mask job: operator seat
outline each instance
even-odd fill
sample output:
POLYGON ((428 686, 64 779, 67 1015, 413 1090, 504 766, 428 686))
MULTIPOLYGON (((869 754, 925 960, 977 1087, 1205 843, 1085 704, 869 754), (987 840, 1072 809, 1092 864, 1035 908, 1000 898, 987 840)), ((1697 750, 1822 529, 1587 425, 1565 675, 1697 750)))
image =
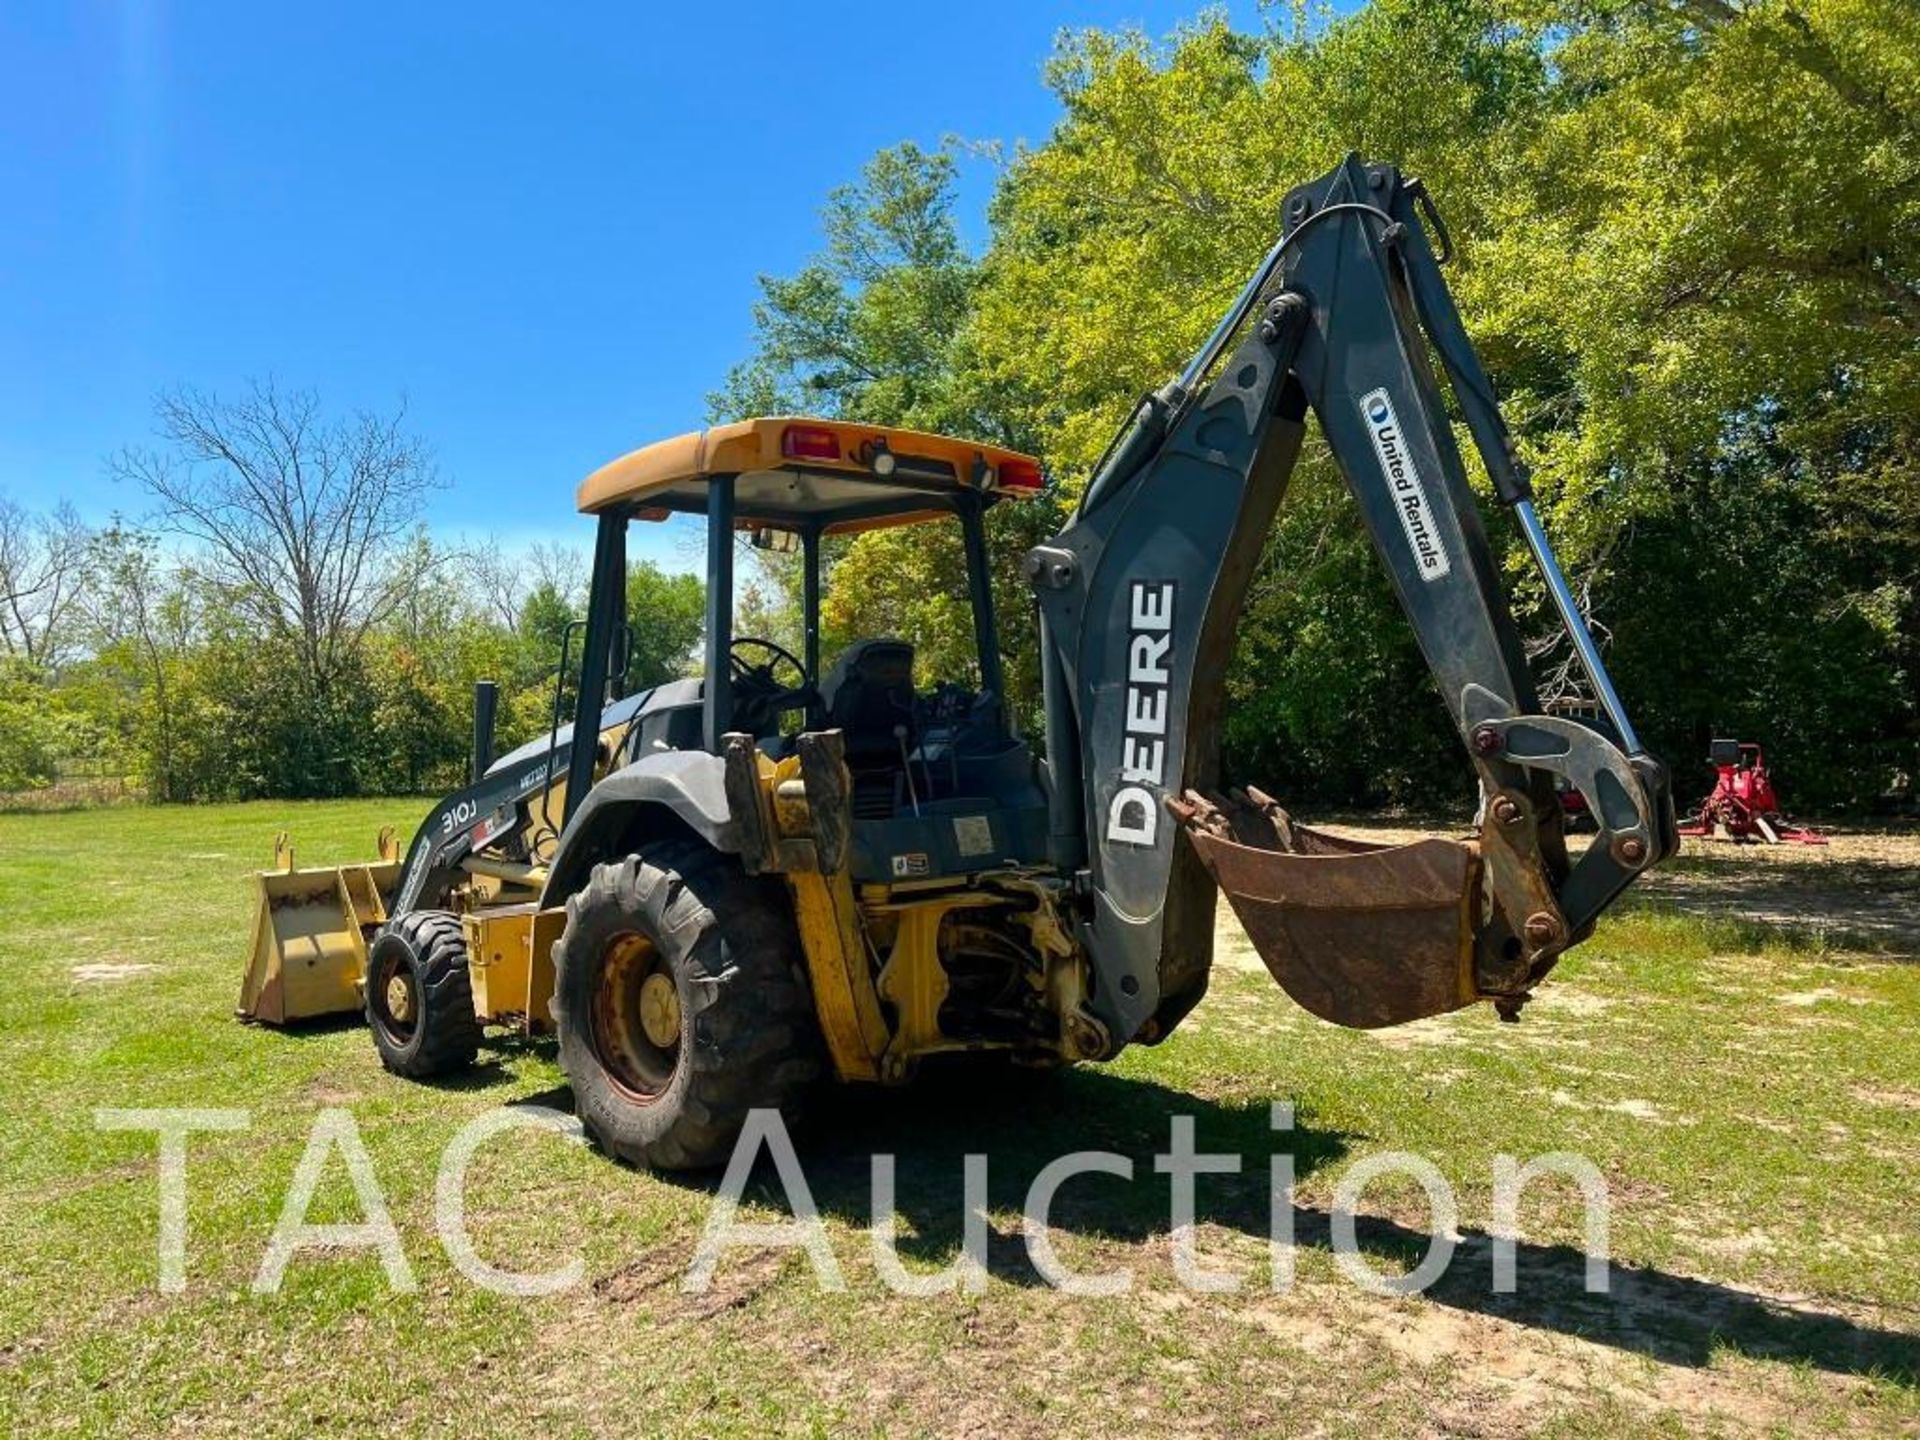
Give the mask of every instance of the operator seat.
POLYGON ((849 766, 898 760, 902 748, 895 729, 905 725, 910 748, 914 723, 913 646, 903 640, 878 638, 854 642, 841 653, 820 683, 819 691, 827 727, 842 730, 849 766))

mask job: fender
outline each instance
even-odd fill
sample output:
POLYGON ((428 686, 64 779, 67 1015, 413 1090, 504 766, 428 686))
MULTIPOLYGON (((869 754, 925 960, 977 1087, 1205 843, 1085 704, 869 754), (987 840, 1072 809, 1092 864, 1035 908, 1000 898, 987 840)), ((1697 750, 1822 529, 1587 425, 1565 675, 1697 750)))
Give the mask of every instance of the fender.
POLYGON ((540 903, 544 907, 560 906, 584 884, 594 865, 627 851, 635 839, 684 829, 726 854, 738 854, 742 838, 725 793, 725 762, 721 757, 697 751, 664 751, 646 755, 600 781, 581 803, 554 853, 540 903))

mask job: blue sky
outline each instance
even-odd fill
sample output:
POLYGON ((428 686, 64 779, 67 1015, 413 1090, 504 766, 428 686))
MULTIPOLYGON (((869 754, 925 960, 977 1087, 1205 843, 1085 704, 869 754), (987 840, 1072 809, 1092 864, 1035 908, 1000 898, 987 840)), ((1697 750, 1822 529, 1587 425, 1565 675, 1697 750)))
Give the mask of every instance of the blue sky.
MULTIPOLYGON (((386 407, 403 395, 450 482, 428 514, 437 534, 580 539, 569 501, 575 480, 612 454, 699 424, 706 394, 747 347, 756 274, 791 272, 817 245, 819 203, 876 149, 904 138, 1044 139, 1058 114, 1040 73, 1061 26, 1137 24, 1160 34, 1199 8, 1196 0, 1029 3, 490 5, 171 3, 163 0, 15 0, 0 16, 0 490, 36 507, 69 495, 91 520, 143 509, 142 497, 106 479, 105 457, 149 435, 152 395, 177 383, 229 390, 254 375, 317 389, 331 407, 386 407)), ((993 175, 974 161, 964 191, 973 232, 993 175)))

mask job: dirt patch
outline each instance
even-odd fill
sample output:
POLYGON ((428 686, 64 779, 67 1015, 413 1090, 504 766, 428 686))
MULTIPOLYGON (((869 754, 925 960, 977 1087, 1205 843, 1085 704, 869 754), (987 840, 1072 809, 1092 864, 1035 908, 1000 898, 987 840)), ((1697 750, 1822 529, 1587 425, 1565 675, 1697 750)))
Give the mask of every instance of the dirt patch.
POLYGON ((1634 893, 1662 900, 1685 913, 1755 923, 1920 961, 1920 834, 1835 834, 1825 847, 1733 845, 1697 840, 1684 841, 1681 856, 1643 878, 1634 893))
POLYGON ((74 965, 70 972, 74 981, 83 984, 110 983, 134 978, 157 971, 159 967, 153 964, 132 962, 94 962, 74 965))
POLYGON ((1431 1397, 1436 1433, 1499 1435, 1528 1433, 1557 1413, 1575 1411, 1598 1394, 1649 1423, 1661 1415, 1682 1417, 1694 1425, 1745 1433, 1792 1425, 1797 1411, 1792 1376, 1743 1360, 1718 1359, 1706 1366, 1645 1359, 1634 1350, 1658 1350, 1668 1319, 1633 1293, 1630 1279, 1615 1300, 1580 1298, 1577 1274, 1529 1275, 1527 1286, 1569 1292, 1568 1306, 1593 1313, 1578 1321, 1568 1317, 1551 1329, 1521 1319, 1466 1310, 1421 1299, 1396 1300, 1367 1296, 1342 1283, 1303 1285, 1290 1294, 1242 1307, 1232 1318, 1256 1326, 1332 1365, 1361 1370, 1385 1352, 1419 1373, 1448 1376, 1444 1394, 1431 1397), (1625 1347, 1577 1332, 1588 1329, 1639 1338, 1625 1347))
POLYGON ((1809 991, 1784 994, 1777 997, 1779 1003, 1800 1008, 1809 1008, 1822 1003, 1838 1003, 1859 1006, 1885 1004, 1889 1002, 1869 997, 1852 996, 1831 987, 1819 987, 1809 991))
POLYGON ((1737 1234, 1720 1236, 1680 1235, 1690 1244, 1713 1255, 1733 1259, 1743 1259, 1754 1255, 1774 1252, 1778 1247, 1772 1236, 1760 1229, 1751 1228, 1737 1234))
POLYGON ((1470 1042, 1450 1016, 1439 1016, 1410 1022, 1399 1026, 1362 1032, 1369 1038, 1389 1049, 1403 1050, 1430 1047, 1464 1046, 1470 1042))
POLYGON ((336 1107, 350 1105, 364 1098, 364 1091, 348 1087, 327 1076, 321 1076, 309 1081, 303 1088, 303 1095, 311 1103, 317 1106, 336 1107))
POLYGON ((1237 920, 1223 903, 1220 908, 1220 920, 1216 935, 1216 962, 1228 968, 1262 976, 1271 976, 1264 963, 1246 940, 1237 920))
POLYGON ((30 1335, 17 1340, 0 1344, 0 1372, 20 1366, 46 1350, 47 1341, 38 1335, 30 1335))
POLYGON ((675 1250, 655 1249, 645 1256, 594 1281, 594 1293, 607 1302, 624 1305, 660 1298, 670 1301, 662 1318, 701 1320, 744 1306, 775 1284, 788 1257, 784 1250, 762 1251, 725 1257, 705 1291, 690 1293, 681 1288, 688 1269, 686 1258, 675 1250))
POLYGON ((1556 1090, 1549 1095, 1551 1104, 1566 1108, 1626 1115, 1650 1123, 1664 1125, 1674 1123, 1651 1101, 1632 1097, 1610 1102, 1584 1100, 1563 1090, 1556 1090))
POLYGON ((659 1292, 676 1290, 686 1266, 681 1261, 660 1251, 653 1251, 598 1278, 593 1282, 594 1293, 601 1298, 619 1304, 633 1303, 659 1292))
MULTIPOLYGON (((1740 845, 1690 839, 1683 842, 1681 854, 1637 881, 1631 895, 1656 898, 1686 913, 1764 924, 1802 934, 1820 934, 1837 943, 1896 953, 1920 960, 1920 832, 1834 833, 1825 847, 1740 845)), ((1442 825, 1426 829, 1350 819, 1319 826, 1332 833, 1383 844, 1404 844, 1433 835, 1465 837, 1465 827, 1442 825)), ((1578 856, 1589 837, 1570 836, 1569 851, 1578 856)))
POLYGON ((1527 1018, 1536 1020, 1569 1017, 1585 1018, 1599 1015, 1612 1007, 1613 1001, 1569 988, 1562 984, 1543 989, 1536 997, 1527 1018))
POLYGON ((1866 1087, 1854 1087, 1851 1092, 1855 1098, 1872 1105, 1920 1111, 1920 1091, 1905 1089, 1866 1087))

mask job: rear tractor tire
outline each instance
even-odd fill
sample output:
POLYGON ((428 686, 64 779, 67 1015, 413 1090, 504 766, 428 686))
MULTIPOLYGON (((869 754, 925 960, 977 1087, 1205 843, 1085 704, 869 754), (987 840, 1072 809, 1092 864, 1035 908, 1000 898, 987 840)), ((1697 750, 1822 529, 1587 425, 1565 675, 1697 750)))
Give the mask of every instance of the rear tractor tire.
POLYGON ((384 928, 370 949, 364 1000, 365 1013, 381 1060, 389 1072, 420 1080, 471 1066, 478 1052, 483 1029, 474 1011, 465 935, 459 917, 444 911, 415 911, 395 919, 384 928))
POLYGON ((791 913, 776 882, 748 878, 736 861, 696 842, 672 842, 595 868, 586 886, 568 900, 568 923, 554 950, 556 981, 552 1007, 560 1055, 583 1127, 603 1150, 626 1163, 670 1170, 709 1167, 725 1162, 752 1108, 773 1108, 792 1121, 805 1094, 822 1072, 822 1046, 791 913))

